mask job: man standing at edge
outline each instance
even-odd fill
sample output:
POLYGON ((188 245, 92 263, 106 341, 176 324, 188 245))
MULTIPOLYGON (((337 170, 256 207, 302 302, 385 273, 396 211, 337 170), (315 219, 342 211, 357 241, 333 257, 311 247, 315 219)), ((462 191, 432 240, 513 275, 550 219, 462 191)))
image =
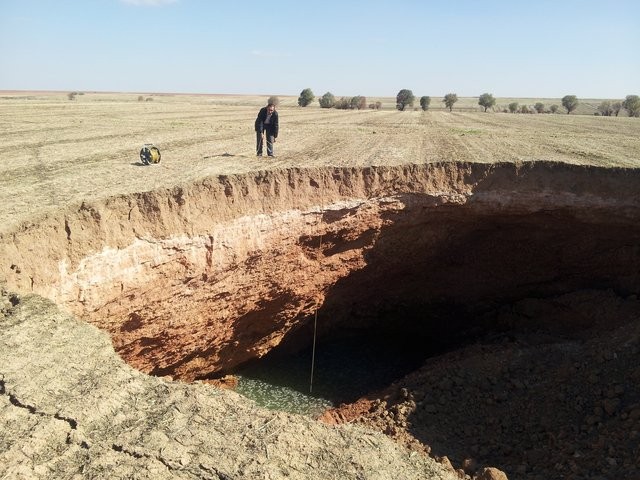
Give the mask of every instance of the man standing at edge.
POLYGON ((262 108, 259 112, 255 122, 255 129, 257 136, 257 156, 262 156, 263 152, 263 142, 266 135, 266 147, 268 157, 274 157, 273 146, 278 135, 279 124, 278 115, 275 109, 275 104, 269 103, 267 106, 262 108))

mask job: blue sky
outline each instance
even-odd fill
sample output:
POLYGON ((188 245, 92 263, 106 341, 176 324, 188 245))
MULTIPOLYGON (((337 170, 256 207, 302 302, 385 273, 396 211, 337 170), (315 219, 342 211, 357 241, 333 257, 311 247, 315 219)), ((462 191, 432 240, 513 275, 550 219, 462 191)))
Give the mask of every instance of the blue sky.
POLYGON ((54 90, 298 95, 303 88, 311 88, 317 96, 329 91, 338 96, 395 96, 401 88, 411 89, 415 95, 441 96, 452 91, 461 96, 475 96, 488 92, 497 97, 561 97, 570 93, 582 98, 617 98, 640 93, 640 0, 396 0, 316 1, 270 0, 265 1, 193 0, 0 0, 0 90, 54 90))

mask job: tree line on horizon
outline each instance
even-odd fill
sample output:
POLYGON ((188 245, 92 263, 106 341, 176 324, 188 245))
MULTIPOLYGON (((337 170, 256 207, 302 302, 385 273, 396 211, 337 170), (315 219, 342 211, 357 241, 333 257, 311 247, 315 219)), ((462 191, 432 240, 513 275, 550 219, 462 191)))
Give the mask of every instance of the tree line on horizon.
MULTIPOLYGON (((321 108, 354 109, 363 109, 368 107, 372 109, 381 109, 381 102, 368 103, 365 96, 343 97, 337 99, 331 92, 327 92, 318 99, 321 108)), ((605 100, 598 106, 595 115, 608 116, 618 116, 621 110, 625 109, 630 117, 640 117, 640 97, 636 95, 627 95, 625 100, 613 102, 605 100)), ((531 107, 513 102, 508 105, 508 109, 502 109, 506 113, 557 113, 559 106, 554 104, 547 109, 541 101, 531 107)), ((396 96, 396 110, 403 111, 414 106, 416 98, 412 91, 408 89, 401 89, 396 96)), ((571 114, 579 105, 579 99, 574 95, 565 95, 561 102, 567 113, 571 114)), ((305 107, 309 105, 315 100, 315 96, 310 88, 304 88, 300 94, 298 101, 298 106, 305 107)), ((485 113, 497 103, 495 97, 489 93, 484 93, 479 96, 478 104, 483 107, 485 113)), ((458 99, 457 93, 447 93, 442 100, 445 106, 451 112, 458 99)), ((419 100, 420 107, 423 111, 427 111, 431 104, 431 96, 422 96, 419 100)))

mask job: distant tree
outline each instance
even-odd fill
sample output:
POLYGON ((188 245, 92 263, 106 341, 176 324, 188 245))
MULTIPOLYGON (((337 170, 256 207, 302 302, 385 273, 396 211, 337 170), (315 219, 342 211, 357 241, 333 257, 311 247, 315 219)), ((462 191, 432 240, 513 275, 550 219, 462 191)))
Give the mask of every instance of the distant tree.
POLYGON ((567 114, 569 114, 577 108, 579 102, 578 101, 577 97, 574 95, 566 95, 561 100, 563 107, 567 110, 567 114))
POLYGON ((326 92, 319 100, 320 107, 325 108, 332 108, 335 106, 336 102, 335 96, 330 92, 326 92))
POLYGON ((530 107, 526 105, 522 105, 520 108, 520 112, 526 114, 532 113, 531 112, 530 107))
POLYGON ((603 116, 611 116, 613 113, 613 109, 610 101, 606 101, 601 102, 599 106, 597 108, 598 112, 603 116))
POLYGON ((558 105, 554 104, 553 103, 550 107, 550 111, 555 114, 558 111, 559 107, 558 105))
POLYGON ((496 102, 496 101, 492 94, 488 93, 483 93, 479 98, 478 104, 484 108, 484 112, 486 112, 488 108, 490 108, 494 106, 496 102))
POLYGON ((627 110, 629 117, 640 117, 640 97, 637 95, 627 95, 625 99, 622 103, 623 108, 627 110))
POLYGON ((611 105, 612 109, 612 111, 615 115, 617 117, 622 109, 623 108, 622 103, 623 102, 617 101, 611 105))
POLYGON ((138 102, 143 102, 144 100, 144 96, 140 95, 138 97, 138 102))
POLYGON ((380 101, 377 101, 374 103, 369 104, 369 108, 378 110, 380 109, 382 104, 381 103, 380 101))
POLYGON ((444 102, 446 107, 451 111, 452 111, 453 106, 458 100, 457 94, 453 93, 449 93, 444 96, 443 101, 444 102))
POLYGON ((540 113, 544 113, 545 109, 545 107, 543 103, 539 102, 536 102, 534 106, 535 111, 540 114, 540 113))
POLYGON ((365 109, 367 105, 367 101, 366 97, 362 96, 355 96, 351 98, 350 105, 352 109, 359 109, 357 110, 365 109))
POLYGON ((346 97, 341 97, 340 99, 336 101, 335 106, 336 109, 349 109, 351 105, 351 99, 346 97))
POLYGON ((277 107, 279 105, 280 101, 278 97, 276 96, 270 96, 267 101, 268 104, 272 104, 277 107))
POLYGON ((422 96, 420 99, 420 105, 423 111, 424 111, 428 110, 431 102, 431 100, 430 96, 422 96))
POLYGON ((403 89, 398 92, 396 99, 396 108, 401 111, 404 111, 407 106, 413 106, 415 99, 414 95, 412 91, 407 89, 403 89))
POLYGON ((302 107, 305 107, 312 103, 315 98, 314 94, 310 88, 305 88, 301 93, 298 99, 298 105, 302 107))
POLYGON ((516 113, 518 110, 519 106, 518 102, 513 102, 508 105, 508 107, 510 112, 512 113, 516 113))
POLYGON ((67 94, 68 98, 68 99, 72 101, 76 99, 76 97, 78 94, 78 92, 71 92, 67 94))

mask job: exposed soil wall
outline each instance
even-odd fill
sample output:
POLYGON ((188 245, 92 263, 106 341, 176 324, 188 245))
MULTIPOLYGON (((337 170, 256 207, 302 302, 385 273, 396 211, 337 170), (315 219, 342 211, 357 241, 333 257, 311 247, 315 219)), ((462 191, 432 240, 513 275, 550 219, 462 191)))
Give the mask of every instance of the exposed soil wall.
POLYGON ((131 364, 145 372, 191 380, 215 374, 262 355, 284 341, 290 349, 309 341, 309 317, 320 307, 322 335, 344 328, 365 328, 399 308, 412 313, 412 328, 427 329, 452 320, 437 313, 456 310, 463 324, 494 305, 534 296, 551 296, 586 288, 609 288, 628 293, 640 291, 640 173, 635 170, 572 166, 544 162, 523 164, 439 164, 365 168, 295 169, 211 178, 190 185, 110 199, 104 203, 84 204, 0 239, 2 267, 9 288, 41 294, 110 333, 117 351, 131 364))

